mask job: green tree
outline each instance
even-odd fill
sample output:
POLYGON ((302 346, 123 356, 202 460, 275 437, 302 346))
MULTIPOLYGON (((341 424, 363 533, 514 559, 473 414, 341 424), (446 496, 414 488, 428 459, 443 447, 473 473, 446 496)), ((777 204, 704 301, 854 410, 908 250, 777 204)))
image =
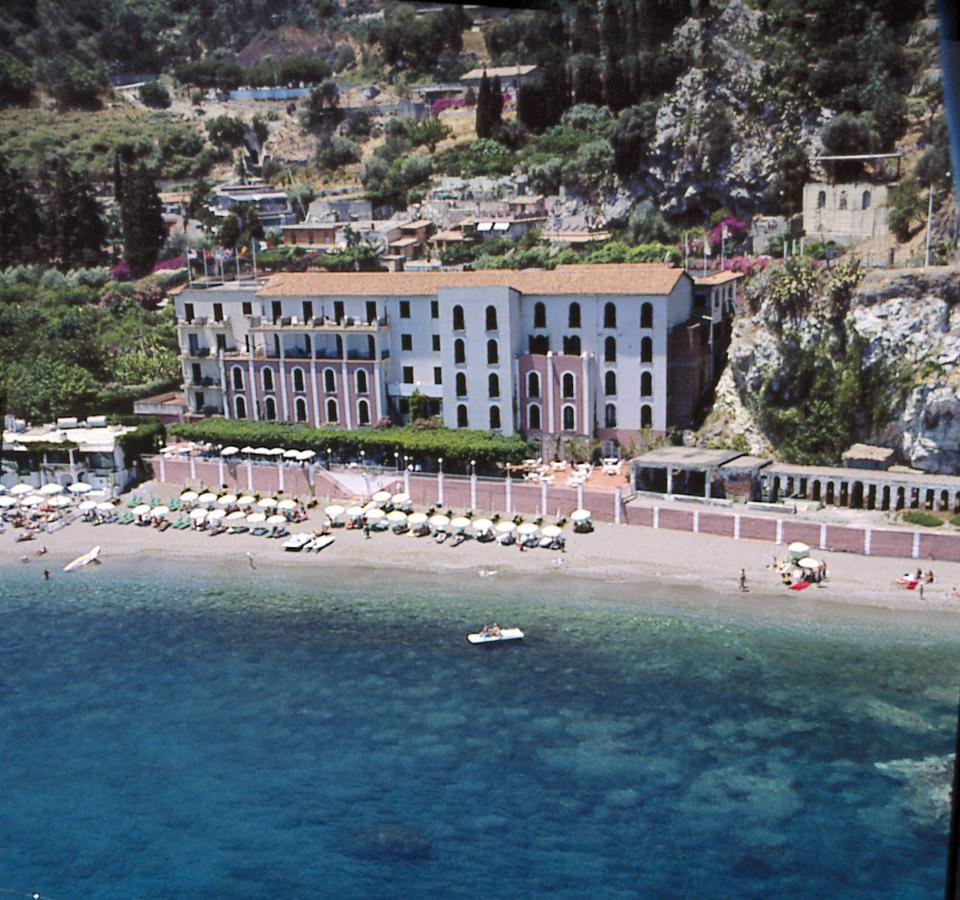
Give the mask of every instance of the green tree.
POLYGON ((99 74, 73 57, 64 57, 52 60, 44 66, 43 77, 50 92, 62 108, 74 108, 95 109, 100 107, 100 93, 106 87, 104 78, 99 74))
POLYGON ((46 198, 42 208, 42 217, 45 224, 41 244, 43 251, 51 264, 63 270, 93 265, 101 262, 106 231, 101 208, 86 176, 70 168, 61 157, 50 162, 45 187, 46 198))
POLYGON ((162 217, 162 209, 153 174, 141 160, 127 167, 121 179, 118 198, 126 260, 133 277, 138 278, 150 272, 155 264, 166 237, 166 232, 162 217))
POLYGON ((0 268, 36 260, 36 245, 41 230, 36 200, 32 193, 30 185, 22 172, 9 166, 5 157, 0 156, 0 268))
POLYGON ((249 203, 241 203, 236 205, 224 219, 219 234, 219 243, 225 247, 240 247, 249 245, 253 239, 262 240, 265 233, 254 205, 249 203))
POLYGON ((889 207, 887 219, 890 230, 900 242, 905 242, 912 236, 926 212, 926 204, 920 193, 920 185, 916 178, 911 176, 902 179, 899 183, 891 187, 889 191, 889 207))
POLYGON ((328 80, 316 87, 311 89, 310 93, 303 103, 300 115, 300 121, 304 128, 320 130, 330 132, 342 121, 344 113, 339 106, 339 88, 335 82, 328 80))
MULTIPOLYGON (((849 113, 841 113, 829 121, 821 131, 821 138, 826 155, 858 155, 877 153, 881 145, 881 140, 872 121, 866 117, 849 113)), ((840 161, 832 164, 835 176, 840 180, 854 180, 863 174, 863 163, 858 161, 840 161)))
POLYGON ((491 86, 485 69, 484 70, 478 92, 477 97, 475 126, 477 138, 490 138, 493 133, 493 123, 491 107, 491 86))
POLYGON ((0 105, 9 105, 29 102, 33 91, 33 76, 30 68, 8 53, 0 53, 0 105))
POLYGON ((408 131, 409 139, 413 146, 426 146, 432 154, 435 150, 437 144, 451 135, 452 131, 450 127, 435 117, 429 116, 414 124, 408 131))
POLYGON ((139 89, 139 96, 141 101, 146 105, 154 108, 165 109, 171 105, 171 96, 162 82, 155 80, 143 83, 139 89))
POLYGON ((218 146, 238 147, 244 145, 246 127, 240 119, 226 115, 222 115, 210 120, 205 124, 211 143, 218 146))
POLYGON ((499 130, 502 124, 502 115, 504 103, 504 99, 499 75, 495 75, 490 89, 489 104, 489 111, 491 132, 495 135, 499 130))

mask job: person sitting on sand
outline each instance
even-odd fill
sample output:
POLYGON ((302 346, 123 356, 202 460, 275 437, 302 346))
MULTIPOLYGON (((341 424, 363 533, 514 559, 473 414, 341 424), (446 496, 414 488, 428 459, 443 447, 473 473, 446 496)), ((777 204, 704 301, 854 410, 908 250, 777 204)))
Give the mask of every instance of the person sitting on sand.
POLYGON ((934 574, 932 570, 928 570, 924 577, 924 582, 929 584, 934 582, 934 574))

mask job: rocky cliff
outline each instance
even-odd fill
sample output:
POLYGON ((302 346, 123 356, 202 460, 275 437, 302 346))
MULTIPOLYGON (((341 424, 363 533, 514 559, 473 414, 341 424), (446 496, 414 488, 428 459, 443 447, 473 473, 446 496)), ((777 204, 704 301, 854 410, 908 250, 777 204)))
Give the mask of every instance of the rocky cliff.
POLYGON ((900 462, 931 472, 960 473, 960 270, 953 268, 877 271, 864 275, 851 264, 829 270, 795 264, 790 272, 780 262, 752 280, 734 324, 728 365, 718 384, 715 404, 698 437, 701 443, 731 444, 797 461, 826 463, 839 461, 839 452, 852 440, 876 443, 895 448, 900 462))

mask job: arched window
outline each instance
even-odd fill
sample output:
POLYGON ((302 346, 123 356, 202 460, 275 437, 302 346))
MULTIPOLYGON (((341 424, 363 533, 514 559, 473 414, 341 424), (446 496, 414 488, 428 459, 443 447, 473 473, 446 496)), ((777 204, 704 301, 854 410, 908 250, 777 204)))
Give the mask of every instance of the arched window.
POLYGON ((232 367, 232 382, 234 390, 241 391, 244 389, 244 377, 242 368, 238 366, 232 367))
POLYGON ((640 392, 642 397, 648 397, 652 396, 652 376, 650 372, 643 372, 641 375, 641 390, 640 392))
POLYGON ((616 305, 612 302, 607 302, 604 307, 604 328, 616 328, 616 305))
POLYGON ((530 397, 541 397, 540 381, 540 377, 539 373, 535 371, 530 371, 527 376, 527 395, 530 397))
POLYGON ((457 372, 455 380, 456 397, 465 397, 467 394, 467 386, 466 375, 461 372, 457 372))
POLYGON ((295 399, 294 407, 295 411, 295 417, 296 421, 301 422, 307 421, 307 405, 304 398, 299 397, 295 399))
POLYGON ((575 376, 569 372, 565 372, 562 377, 562 398, 571 398, 575 397, 575 376))
POLYGON ((574 431, 576 426, 576 417, 574 405, 568 404, 563 406, 562 415, 563 431, 574 431))
POLYGON ((465 342, 461 339, 456 339, 454 343, 454 352, 455 364, 461 365, 465 364, 465 342))
POLYGON ((339 421, 338 412, 338 405, 336 400, 332 398, 328 398, 326 406, 327 418, 328 423, 335 423, 339 421))
POLYGON ((368 400, 362 399, 358 402, 358 425, 368 425, 370 422, 370 412, 368 400))
POLYGON ((457 427, 462 428, 468 428, 468 414, 467 407, 464 403, 457 406, 457 427))
POLYGON ((235 398, 235 414, 237 419, 246 419, 247 415, 246 410, 246 401, 244 397, 240 396, 235 398))
POLYGON ((367 371, 361 368, 356 371, 356 390, 358 394, 368 394, 368 382, 367 371))
POLYGON ((651 338, 646 337, 641 340, 641 363, 649 363, 653 361, 653 342, 651 338))
POLYGON ((303 369, 299 367, 295 367, 292 372, 293 378, 293 386, 294 392, 301 393, 305 391, 305 382, 303 369))
POLYGON ((545 304, 541 302, 537 302, 534 306, 533 328, 546 328, 546 309, 545 304))
POLYGON ((496 307, 492 305, 487 305, 485 313, 485 326, 487 331, 496 331, 498 326, 497 323, 497 312, 496 307))
POLYGON ((865 190, 862 195, 862 209, 866 210, 870 207, 872 199, 871 193, 869 190, 865 190))
POLYGON ((264 391, 274 391, 273 369, 269 367, 263 368, 261 373, 262 379, 262 386, 264 391))
POLYGON ((611 363, 616 362, 617 351, 616 350, 616 339, 612 337, 606 337, 604 344, 604 361, 611 363))
POLYGON ((453 330, 458 331, 465 329, 463 306, 457 305, 453 307, 452 313, 453 325, 453 330))
POLYGON ((266 397, 264 401, 264 416, 267 421, 275 421, 277 417, 276 414, 276 403, 274 397, 266 397))
POLYGON ((652 407, 646 404, 641 406, 640 413, 640 423, 642 428, 647 428, 652 427, 652 407))
POLYGON ((533 403, 528 406, 527 415, 527 419, 528 429, 538 431, 541 429, 541 408, 539 403, 533 403))
POLYGON ((546 355, 549 350, 549 338, 545 335, 531 335, 529 338, 529 352, 533 355, 546 355))
POLYGON ((821 209, 825 208, 826 204, 826 192, 822 190, 818 192, 817 204, 817 208, 821 209))
POLYGON ((574 355, 579 356, 581 353, 581 341, 579 336, 575 335, 563 337, 563 353, 566 355, 574 355))
POLYGON ((499 377, 496 373, 491 373, 488 377, 488 396, 491 398, 499 398, 500 394, 499 377))
POLYGON ((489 408, 489 426, 490 430, 499 430, 501 427, 501 415, 499 406, 494 405, 489 408))
POLYGON ((640 326, 642 328, 653 328, 653 307, 651 303, 643 303, 641 307, 640 326))
POLYGON ((335 393, 337 389, 336 384, 336 374, 334 369, 330 368, 326 368, 324 371, 324 390, 328 393, 335 393))
POLYGON ((605 428, 616 428, 617 424, 616 406, 613 404, 606 404, 605 409, 605 428))
POLYGON ((487 341, 487 361, 488 365, 497 365, 499 362, 498 341, 492 339, 487 341))
POLYGON ((617 392, 617 379, 615 371, 610 370, 605 373, 604 380, 604 392, 606 396, 616 396, 617 392))
POLYGON ((843 210, 847 209, 847 196, 845 191, 841 191, 839 196, 838 209, 843 210))
POLYGON ((572 302, 569 307, 568 314, 568 328, 581 328, 581 312, 579 303, 575 302, 572 302))

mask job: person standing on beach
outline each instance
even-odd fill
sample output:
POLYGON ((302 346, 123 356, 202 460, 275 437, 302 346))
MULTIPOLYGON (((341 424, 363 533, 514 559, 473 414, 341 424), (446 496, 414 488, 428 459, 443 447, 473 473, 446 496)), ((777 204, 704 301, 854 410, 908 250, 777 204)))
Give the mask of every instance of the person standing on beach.
POLYGON ((253 559, 252 554, 248 551, 246 554, 247 560, 248 558, 249 567, 254 570, 256 569, 253 559))
POLYGON ((743 592, 747 591, 747 578, 746 574, 745 569, 741 569, 739 580, 740 590, 743 592))

